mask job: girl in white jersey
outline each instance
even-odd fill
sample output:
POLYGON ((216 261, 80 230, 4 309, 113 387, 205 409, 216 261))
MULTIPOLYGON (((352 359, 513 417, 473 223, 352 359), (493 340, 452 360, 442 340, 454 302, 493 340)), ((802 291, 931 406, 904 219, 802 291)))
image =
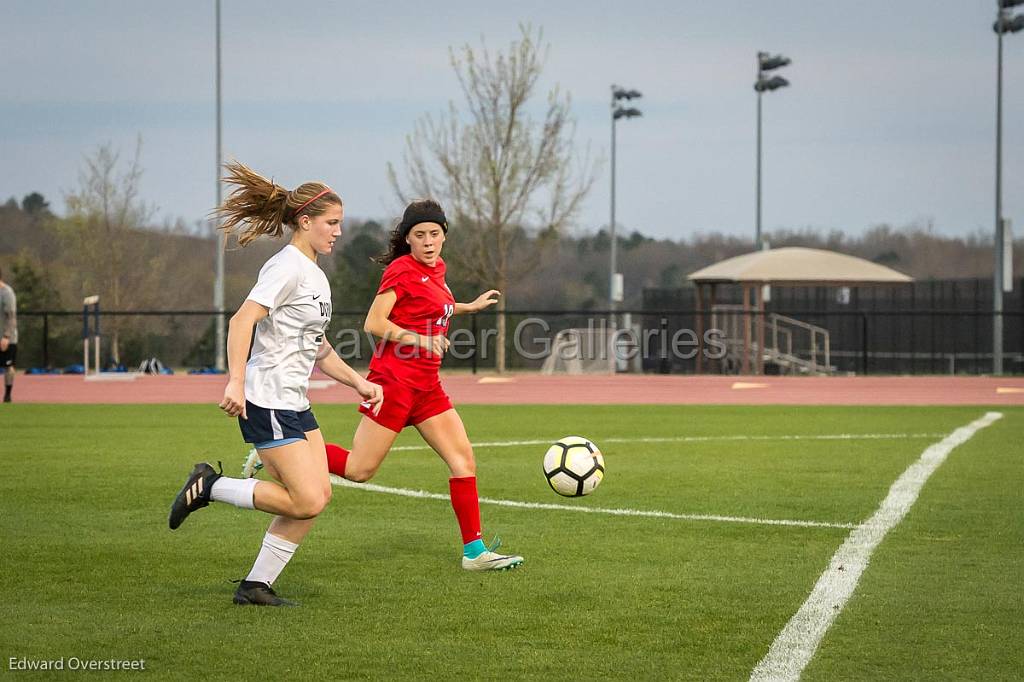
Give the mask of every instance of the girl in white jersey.
POLYGON ((290 243, 265 263, 251 292, 231 320, 227 341, 229 380, 219 407, 238 420, 245 441, 255 446, 266 469, 278 482, 226 478, 206 463, 197 463, 172 505, 168 525, 175 530, 190 513, 216 500, 243 508, 258 509, 275 515, 252 569, 233 596, 236 604, 284 606, 294 604, 277 596, 271 587, 331 497, 324 441, 307 399, 308 380, 315 364, 327 375, 354 389, 362 399, 379 411, 383 398, 380 386, 367 381, 338 357, 326 339, 331 315, 331 294, 327 278, 316 262, 316 256, 330 254, 341 231, 343 208, 341 198, 323 183, 305 183, 291 192, 238 163, 228 163, 226 181, 237 187, 217 212, 224 218, 221 229, 228 233, 243 225, 237 241, 244 246, 261 235, 282 236, 286 224, 292 231, 290 243), (251 355, 246 362, 251 337, 251 355))

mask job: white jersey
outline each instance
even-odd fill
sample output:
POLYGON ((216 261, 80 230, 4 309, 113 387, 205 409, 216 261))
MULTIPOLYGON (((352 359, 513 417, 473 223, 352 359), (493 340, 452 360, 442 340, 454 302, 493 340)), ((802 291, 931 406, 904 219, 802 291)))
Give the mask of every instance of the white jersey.
POLYGON ((16 310, 17 306, 16 301, 16 296, 12 288, 8 284, 4 283, 0 285, 0 336, 7 336, 11 344, 18 344, 18 334, 16 310))
POLYGON ((263 408, 302 411, 310 408, 307 394, 309 378, 314 366, 318 350, 325 338, 331 315, 331 294, 328 280, 323 271, 296 247, 289 244, 267 261, 261 269, 256 284, 246 298, 269 308, 269 314, 257 324, 250 357, 246 367, 245 382, 245 399, 263 408))

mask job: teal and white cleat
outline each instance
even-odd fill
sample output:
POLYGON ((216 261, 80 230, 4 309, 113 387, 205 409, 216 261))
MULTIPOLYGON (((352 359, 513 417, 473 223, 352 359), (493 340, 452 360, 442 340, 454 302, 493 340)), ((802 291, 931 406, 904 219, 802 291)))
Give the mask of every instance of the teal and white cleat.
POLYGON ((517 567, 523 563, 523 557, 515 555, 503 555, 490 551, 486 551, 472 559, 464 556, 462 560, 462 567, 467 570, 472 571, 507 570, 517 567))
POLYGON ((463 555, 462 566, 465 570, 473 571, 506 570, 514 568, 523 563, 523 557, 516 555, 501 555, 495 551, 501 546, 501 540, 496 537, 488 548, 473 558, 463 555))
POLYGON ((242 468, 242 478, 250 478, 255 477, 260 470, 263 469, 263 464, 260 459, 256 448, 252 448, 247 455, 242 468))

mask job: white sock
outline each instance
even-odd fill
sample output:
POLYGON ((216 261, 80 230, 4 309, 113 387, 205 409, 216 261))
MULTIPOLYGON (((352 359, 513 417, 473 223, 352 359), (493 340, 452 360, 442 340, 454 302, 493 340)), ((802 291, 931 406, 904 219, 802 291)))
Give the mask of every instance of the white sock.
POLYGON ((273 535, 269 531, 265 534, 260 551, 246 580, 265 583, 271 585, 281 573, 299 545, 273 535))
POLYGON ((211 489, 211 498, 215 501, 228 503, 241 508, 254 509, 254 490, 259 480, 254 478, 244 479, 238 479, 221 476, 213 485, 211 489))

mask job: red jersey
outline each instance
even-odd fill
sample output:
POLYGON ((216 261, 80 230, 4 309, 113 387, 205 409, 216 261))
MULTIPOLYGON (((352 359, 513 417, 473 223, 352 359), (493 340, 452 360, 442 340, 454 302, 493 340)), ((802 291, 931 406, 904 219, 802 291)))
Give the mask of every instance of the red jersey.
MULTIPOLYGON (((427 266, 407 254, 396 259, 385 268, 377 294, 393 289, 397 297, 388 319, 403 329, 425 336, 447 335, 450 316, 454 314, 455 300, 445 281, 446 265, 440 257, 434 267, 427 266)), ((393 341, 380 341, 370 364, 370 369, 393 377, 397 380, 418 390, 428 390, 439 383, 438 371, 443 358, 418 346, 400 345, 393 341)))

